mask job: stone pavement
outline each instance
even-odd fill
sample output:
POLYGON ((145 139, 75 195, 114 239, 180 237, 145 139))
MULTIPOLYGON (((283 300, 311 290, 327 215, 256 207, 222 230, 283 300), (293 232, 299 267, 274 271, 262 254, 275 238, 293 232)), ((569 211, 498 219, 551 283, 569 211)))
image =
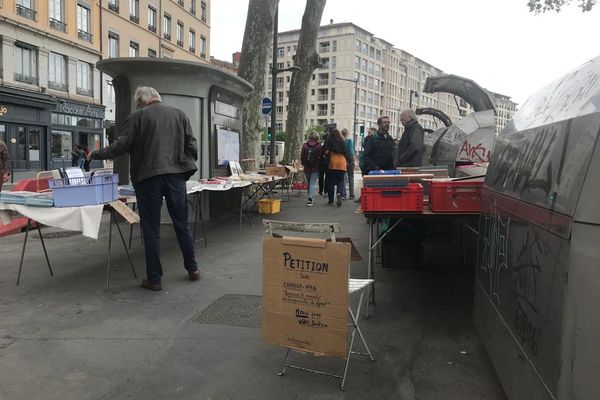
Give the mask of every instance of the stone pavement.
MULTIPOLYGON (((200 282, 189 282, 171 226, 163 225, 162 259, 165 272, 162 292, 151 292, 138 287, 119 242, 114 242, 110 289, 105 289, 105 278, 108 219, 106 214, 98 241, 49 229, 43 229, 55 276, 50 278, 36 232, 28 245, 21 286, 15 286, 23 234, 0 238, 0 400, 31 399, 212 399, 506 399, 472 323, 473 272, 458 266, 454 251, 442 236, 427 244, 426 269, 376 268, 377 305, 371 309, 375 316, 360 323, 377 362, 359 356, 351 362, 345 391, 339 391, 339 380, 289 369, 284 377, 277 376, 286 350, 261 342, 260 315, 252 305, 259 303, 262 287, 261 262, 261 242, 264 232, 259 214, 252 215, 252 226, 244 225, 240 231, 236 216, 208 223, 208 247, 198 242, 198 257, 203 273, 200 282), (237 299, 250 306, 249 310, 232 316, 222 325, 206 322, 204 310, 216 301, 237 299)), ((305 193, 282 203, 282 211, 275 219, 294 221, 340 222, 343 236, 350 236, 366 260, 368 237, 366 220, 355 212, 357 205, 347 200, 340 209, 325 206, 326 199, 318 198, 315 207, 307 209, 305 193)), ((296 354, 294 361, 315 368, 328 368, 339 374, 343 368, 343 361, 296 354)), ((143 251, 137 229, 131 255, 141 277, 144 270, 143 251)), ((353 277, 366 277, 366 262, 353 262, 351 268, 353 277)))

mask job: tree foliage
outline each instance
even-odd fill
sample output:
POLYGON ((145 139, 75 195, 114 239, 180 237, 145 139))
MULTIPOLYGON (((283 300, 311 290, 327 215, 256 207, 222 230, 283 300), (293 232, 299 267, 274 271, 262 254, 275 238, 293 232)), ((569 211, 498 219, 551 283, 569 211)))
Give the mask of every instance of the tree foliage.
MULTIPOLYGON (((569 5, 573 0, 529 0, 527 4, 529 8, 530 12, 537 14, 544 13, 549 11, 553 11, 560 12, 564 6, 569 5)), ((578 5, 582 11, 582 12, 591 11, 597 2, 597 0, 578 0, 578 5)))
POLYGON ((308 88, 313 72, 320 64, 319 57, 316 51, 316 44, 321 20, 326 0, 307 0, 303 17, 296 55, 294 57, 295 64, 302 69, 293 72, 290 84, 290 94, 288 106, 288 115, 286 123, 286 131, 287 135, 283 161, 288 162, 299 159, 303 140, 308 88))

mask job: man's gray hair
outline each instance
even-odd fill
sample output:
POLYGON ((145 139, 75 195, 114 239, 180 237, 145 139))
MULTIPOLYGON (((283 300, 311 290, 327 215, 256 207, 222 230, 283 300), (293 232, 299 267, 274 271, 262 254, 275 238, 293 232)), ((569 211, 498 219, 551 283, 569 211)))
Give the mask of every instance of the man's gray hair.
POLYGON ((136 102, 141 102, 146 105, 150 103, 151 101, 156 100, 161 101, 161 97, 157 90, 151 87, 137 87, 134 97, 136 102))
POLYGON ((401 114, 407 113, 406 114, 408 115, 409 119, 409 120, 413 120, 418 121, 418 117, 413 109, 405 109, 407 110, 403 110, 401 114))

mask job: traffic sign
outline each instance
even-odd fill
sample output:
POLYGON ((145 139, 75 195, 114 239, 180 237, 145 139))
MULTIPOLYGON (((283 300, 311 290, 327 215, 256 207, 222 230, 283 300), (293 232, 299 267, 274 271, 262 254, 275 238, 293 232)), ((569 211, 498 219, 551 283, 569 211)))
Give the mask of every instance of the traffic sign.
POLYGON ((266 97, 262 99, 262 114, 267 115, 271 113, 272 107, 272 102, 270 98, 266 97))

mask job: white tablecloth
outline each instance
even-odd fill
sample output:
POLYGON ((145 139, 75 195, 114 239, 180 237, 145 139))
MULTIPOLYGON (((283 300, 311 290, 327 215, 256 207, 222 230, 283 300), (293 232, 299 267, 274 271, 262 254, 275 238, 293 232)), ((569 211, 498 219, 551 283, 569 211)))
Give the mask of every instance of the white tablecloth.
POLYGON ((104 204, 78 207, 38 207, 5 203, 0 203, 0 210, 11 210, 31 219, 44 225, 60 228, 73 231, 81 231, 84 236, 97 239, 101 222, 102 212, 104 204))

